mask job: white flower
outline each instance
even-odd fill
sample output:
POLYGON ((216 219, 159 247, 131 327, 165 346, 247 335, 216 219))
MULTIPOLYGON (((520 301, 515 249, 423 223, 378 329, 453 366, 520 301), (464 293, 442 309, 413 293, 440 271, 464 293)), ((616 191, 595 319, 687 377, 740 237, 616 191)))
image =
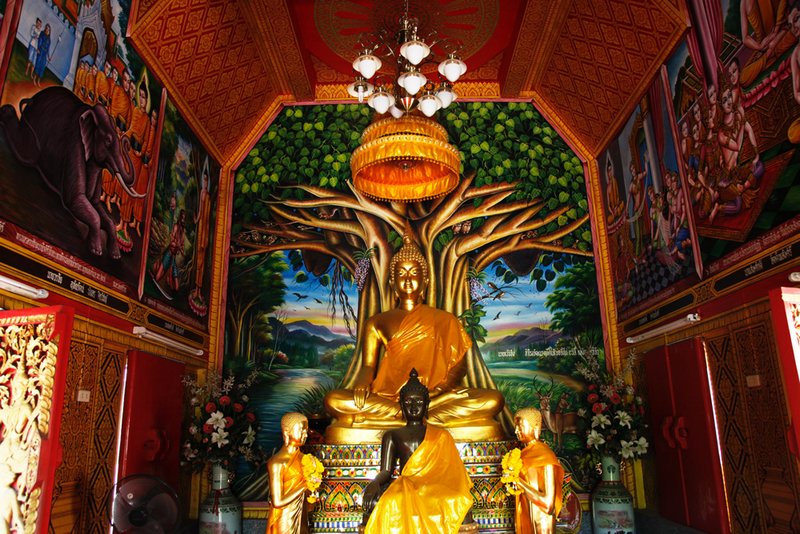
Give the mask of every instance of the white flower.
POLYGON ((196 456, 196 450, 193 450, 191 445, 188 441, 184 443, 183 448, 183 452, 184 456, 187 460, 191 460, 195 458, 196 456))
POLYGON ((618 411, 615 417, 619 422, 620 426, 623 427, 631 428, 632 417, 628 412, 622 411, 618 411))
POLYGON ((242 395, 241 398, 242 401, 246 403, 247 402, 249 402, 249 397, 246 395, 242 395))
POLYGON ((622 457, 628 459, 632 459, 636 453, 635 447, 637 442, 630 442, 623 440, 620 441, 621 447, 621 453, 622 457))
POLYGON ((592 446, 596 448, 606 442, 603 436, 595 430, 593 430, 588 434, 587 441, 587 445, 592 446))
POLYGON ((649 444, 645 437, 641 437, 634 443, 636 444, 635 448, 635 452, 640 455, 646 454, 649 444))
POLYGON ((243 440, 243 444, 247 445, 251 445, 255 440, 255 433, 251 426, 248 426, 248 428, 245 434, 245 436, 243 440))
POLYGON ((217 411, 212 413, 209 418, 205 423, 212 426, 216 429, 224 429, 226 424, 224 415, 221 411, 217 411))
POLYGON ((230 434, 223 429, 220 429, 216 432, 212 433, 211 440, 212 444, 216 443, 219 449, 221 448, 229 443, 228 436, 230 434))
POLYGON ((579 408, 577 412, 578 416, 582 418, 586 416, 587 412, 588 411, 584 408, 579 408))
POLYGON ((190 401, 191 406, 195 406, 199 405, 200 402, 198 398, 196 397, 192 397, 190 401))
POLYGON ((600 428, 604 428, 611 425, 611 420, 607 415, 603 414, 597 414, 592 417, 591 424, 591 428, 595 428, 599 426, 600 428))
POLYGON ((191 424, 188 430, 191 435, 195 435, 198 431, 198 427, 196 426, 197 425, 191 424))

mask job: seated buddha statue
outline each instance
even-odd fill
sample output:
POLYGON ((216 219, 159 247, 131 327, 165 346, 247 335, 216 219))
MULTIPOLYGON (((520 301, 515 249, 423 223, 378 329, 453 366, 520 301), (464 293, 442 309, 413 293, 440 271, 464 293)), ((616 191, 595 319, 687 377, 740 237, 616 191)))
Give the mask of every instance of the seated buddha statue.
POLYGON ((504 399, 500 391, 465 387, 462 383, 466 373, 466 355, 472 344, 471 338, 453 314, 422 303, 429 276, 427 262, 419 249, 408 236, 404 236, 404 244, 390 260, 390 282, 399 300, 397 308, 377 314, 366 321, 360 336, 362 365, 353 382, 353 388, 330 391, 325 398, 325 407, 334 420, 326 432, 326 441, 331 443, 375 442, 380 440, 380 430, 404 425, 398 395, 412 368, 418 369, 419 379, 430 391, 429 423, 450 429, 454 437, 471 441, 504 439, 503 433, 494 417, 503 409, 504 399))
POLYGON ((425 424, 424 418, 429 402, 429 392, 418 379, 416 370, 412 369, 408 382, 400 389, 400 406, 406 422, 404 427, 387 430, 382 438, 380 471, 364 490, 364 534, 404 533, 423 532, 430 534, 456 534, 474 503, 470 490, 472 484, 452 437, 446 430, 425 424), (399 462, 399 476, 392 482, 392 474, 399 462))

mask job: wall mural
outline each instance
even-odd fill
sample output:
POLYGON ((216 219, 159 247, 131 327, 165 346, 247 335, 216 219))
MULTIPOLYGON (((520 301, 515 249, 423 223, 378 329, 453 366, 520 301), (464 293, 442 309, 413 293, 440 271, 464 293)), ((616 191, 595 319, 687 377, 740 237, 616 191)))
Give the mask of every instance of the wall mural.
POLYGON ((629 318, 668 296, 688 287, 702 277, 713 275, 795 234, 800 226, 800 185, 797 169, 800 158, 795 148, 800 141, 800 94, 793 89, 800 77, 800 6, 787 9, 784 3, 704 0, 688 3, 692 24, 685 38, 673 52, 617 138, 599 158, 605 195, 605 215, 613 261, 615 291, 621 320, 629 318))
MULTIPOLYGON (((439 296, 439 306, 458 315, 476 342, 468 358, 487 373, 468 377, 468 382, 502 390, 512 411, 524 406, 541 407, 547 425, 546 436, 585 482, 590 467, 579 464, 586 444, 578 436, 577 409, 583 383, 572 375, 581 355, 602 358, 602 337, 594 264, 589 261, 592 248, 582 164, 529 103, 471 103, 454 105, 439 119, 462 154, 462 188, 438 200, 404 204, 402 213, 391 212, 394 206, 355 196, 350 188, 349 159, 371 117, 367 106, 334 105, 287 108, 279 115, 236 172, 227 322, 225 368, 240 372, 258 365, 264 378, 252 399, 262 422, 258 440, 268 453, 280 443, 279 417, 293 408, 313 416, 323 414, 322 398, 327 391, 347 382, 358 345, 358 328, 370 315, 394 306, 383 267, 400 244, 401 229, 379 221, 409 220, 411 225, 436 224, 439 229, 419 244, 435 258, 431 278, 439 296), (355 231, 357 221, 375 221, 355 231), (455 245, 461 246, 463 257, 453 253, 455 245), (443 213, 443 206, 451 206, 453 213, 443 213)), ((243 464, 234 485, 245 500, 266 500, 265 473, 243 464)))
POLYGON ((126 39, 130 0, 53 3, 39 0, 26 0, 22 6, 12 45, 6 51, 7 73, 3 85, 0 112, 0 173, 0 236, 22 248, 52 260, 105 287, 133 298, 137 297, 146 241, 147 203, 155 174, 154 159, 158 149, 159 115, 165 93, 126 39), (27 200, 37 198, 35 210, 27 200))
POLYGON ((618 308, 622 318, 647 307, 669 287, 674 291, 677 281, 684 287, 696 279, 700 268, 691 210, 683 183, 666 92, 665 79, 659 75, 616 138, 605 150, 599 161, 606 214, 605 220, 609 237, 609 246, 618 308))
POLYGON ((211 279, 211 268, 216 207, 218 193, 220 166, 206 152, 169 99, 166 104, 162 139, 158 165, 158 175, 155 187, 146 270, 143 301, 148 305, 166 312, 187 324, 206 330, 211 279))

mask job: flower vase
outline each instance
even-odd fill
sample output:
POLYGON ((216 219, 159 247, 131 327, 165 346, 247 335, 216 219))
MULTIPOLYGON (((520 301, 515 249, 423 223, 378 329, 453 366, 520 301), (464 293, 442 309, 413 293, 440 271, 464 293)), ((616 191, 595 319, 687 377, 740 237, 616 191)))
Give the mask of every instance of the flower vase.
POLYGON ((242 507, 240 502, 229 488, 229 472, 220 462, 213 462, 211 472, 211 490, 200 506, 199 515, 199 534, 242 534, 242 507))
POLYGON ((633 501, 632 497, 620 480, 620 462, 611 456, 603 456, 601 460, 602 468, 602 479, 591 494, 593 534, 635 534, 635 527, 633 501))

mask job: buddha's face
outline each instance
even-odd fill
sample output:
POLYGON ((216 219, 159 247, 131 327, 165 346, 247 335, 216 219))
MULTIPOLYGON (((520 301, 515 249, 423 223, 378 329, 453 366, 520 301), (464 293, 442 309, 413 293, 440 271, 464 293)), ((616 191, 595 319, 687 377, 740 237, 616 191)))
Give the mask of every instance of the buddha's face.
POLYGON ((536 422, 524 417, 515 417, 515 432, 519 440, 523 442, 529 442, 533 440, 538 440, 541 432, 541 423, 536 424, 536 422))
POLYGON ((287 429, 285 431, 289 443, 295 445, 303 445, 307 439, 308 429, 308 421, 300 421, 292 425, 287 429))
POLYGON ((423 394, 415 392, 411 392, 409 393, 405 393, 400 400, 402 412, 407 421, 421 421, 425 415, 427 410, 427 404, 423 394))
POLYGON ((395 264, 395 289, 398 295, 402 298, 410 298, 415 300, 421 295, 425 285, 423 269, 418 261, 414 260, 405 260, 395 264))

